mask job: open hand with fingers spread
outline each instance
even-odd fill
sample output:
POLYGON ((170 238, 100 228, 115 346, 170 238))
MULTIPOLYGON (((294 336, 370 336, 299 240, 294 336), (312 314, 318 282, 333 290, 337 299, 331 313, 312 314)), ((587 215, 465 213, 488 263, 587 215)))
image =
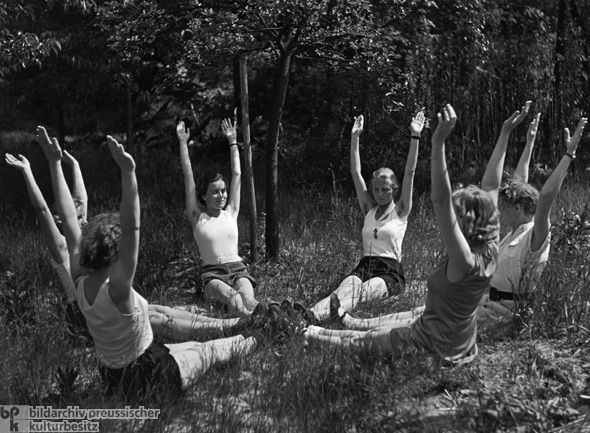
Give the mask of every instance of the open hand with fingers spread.
POLYGON ((578 145, 582 134, 587 123, 587 118, 581 118, 578 124, 574 135, 570 137, 570 133, 568 128, 565 128, 564 132, 566 144, 566 155, 568 155, 573 159, 575 156, 578 145))
POLYGON ((442 144, 454 128, 457 118, 456 114, 453 108, 449 103, 443 108, 442 113, 438 113, 438 124, 434 132, 431 140, 433 144, 442 144))
POLYGON ((232 143, 237 143, 236 122, 235 118, 233 123, 233 125, 231 119, 228 118, 221 121, 221 128, 222 132, 231 144, 232 143))
POLYGON ((187 144, 190 137, 190 131, 187 127, 186 129, 184 122, 182 120, 178 122, 176 130, 178 139, 179 139, 179 142, 183 144, 187 144))
POLYGON ((362 133, 364 125, 364 119, 362 115, 359 115, 359 116, 355 118, 354 123, 352 129, 352 135, 358 136, 362 133))
POLYGON ((420 135, 424 127, 425 123, 425 118, 424 111, 420 110, 412 120, 410 127, 411 131, 411 135, 413 136, 417 135, 418 136, 420 135))
POLYGON ((522 107, 520 111, 518 110, 513 113, 503 124, 503 129, 510 132, 517 126, 522 122, 527 115, 532 101, 526 101, 525 106, 522 107))
POLYGON ((62 151, 56 138, 51 139, 48 134, 45 128, 39 125, 36 130, 36 136, 39 143, 45 155, 50 162, 54 162, 61 161, 62 157, 62 151))
POLYGON ((11 154, 7 153, 5 155, 5 160, 7 164, 17 169, 22 172, 26 172, 26 171, 30 170, 30 164, 28 160, 22 155, 18 154, 18 159, 11 154))
POLYGON ((107 136, 107 143, 112 156, 115 161, 123 172, 133 172, 135 169, 135 163, 131 155, 125 151, 124 147, 115 139, 111 136, 107 136))

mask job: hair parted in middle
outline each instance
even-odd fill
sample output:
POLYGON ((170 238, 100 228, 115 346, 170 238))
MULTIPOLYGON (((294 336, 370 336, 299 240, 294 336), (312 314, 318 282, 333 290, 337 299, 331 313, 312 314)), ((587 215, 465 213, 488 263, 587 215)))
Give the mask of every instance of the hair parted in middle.
POLYGON ((382 179, 386 179, 390 181, 394 197, 397 193, 399 188, 398 180, 394 172, 390 168, 383 167, 374 171, 372 175, 372 180, 381 178, 382 179))
POLYGON ((200 203, 205 206, 207 204, 203 198, 207 193, 208 188, 211 183, 221 180, 225 183, 227 189, 228 183, 226 179, 222 174, 218 173, 209 173, 202 177, 198 185, 199 185, 197 192, 197 198, 200 203))
POLYGON ((118 252, 121 234, 120 220, 119 214, 109 213, 104 213, 96 216, 89 221, 82 229, 82 235, 80 243, 80 266, 89 269, 101 269, 110 266, 115 263, 118 258, 118 252))
POLYGON ((497 207, 491 195, 487 192, 474 185, 473 185, 454 191, 452 195, 452 202, 457 214, 462 232, 469 243, 482 243, 491 241, 498 238, 499 234, 499 215, 497 207))

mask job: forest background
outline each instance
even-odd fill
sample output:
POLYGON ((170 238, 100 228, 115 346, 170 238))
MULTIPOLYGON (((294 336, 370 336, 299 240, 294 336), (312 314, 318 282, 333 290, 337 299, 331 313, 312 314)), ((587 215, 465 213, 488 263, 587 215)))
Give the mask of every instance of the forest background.
MULTIPOLYGON (((460 117, 447 150, 451 180, 464 184, 478 182, 504 120, 527 100, 533 100, 531 111, 543 114, 533 155, 532 182, 538 187, 563 154, 563 127, 573 128, 581 116, 588 114, 590 63, 590 1, 572 0, 438 0, 339 0, 165 1, 7 0, 0 4, 0 151, 26 155, 48 202, 53 202, 48 170, 33 136, 36 125, 43 125, 80 161, 90 195, 91 214, 116 207, 119 189, 115 171, 103 147, 105 133, 118 137, 135 157, 142 198, 142 249, 136 282, 139 291, 161 303, 187 302, 186 294, 194 289, 194 261, 199 261, 188 229, 181 231, 184 194, 175 131, 177 119, 184 119, 191 129, 191 155, 196 167, 228 171, 227 144, 219 131, 219 122, 241 106, 239 60, 247 64, 254 179, 259 216, 256 222, 260 261, 252 264, 262 298, 292 297, 311 302, 329 291, 357 260, 360 223, 349 173, 349 140, 353 117, 364 114, 366 127, 361 137, 362 170, 366 177, 376 167, 389 166, 401 175, 407 154, 412 116, 423 107, 432 124, 423 133, 415 182, 416 206, 403 249, 408 280, 422 281, 442 252, 428 203, 430 136, 440 106, 451 102, 460 117)), ((586 248, 590 228, 587 215, 589 142, 584 136, 560 201, 554 208, 554 262, 545 279, 548 289, 533 309, 535 319, 526 328, 527 343, 486 346, 490 353, 502 352, 517 375, 525 374, 527 385, 517 383, 520 394, 531 393, 533 403, 522 406, 513 394, 473 388, 474 370, 452 373, 430 367, 341 358, 335 367, 288 352, 300 364, 260 367, 267 377, 262 381, 240 378, 259 393, 240 397, 257 413, 269 414, 269 401, 276 404, 273 421, 284 430, 318 431, 354 426, 379 431, 393 425, 424 431, 426 417, 411 417, 412 405, 393 411, 367 399, 371 395, 390 403, 408 397, 420 400, 448 395, 453 405, 452 420, 471 419, 463 427, 485 431, 533 426, 531 432, 582 422, 585 417, 590 391, 587 363, 550 363, 557 349, 538 346, 539 338, 567 338, 577 361, 587 352, 590 298, 586 248), (315 382, 283 377, 289 369, 314 378, 315 382), (272 380, 282 380, 294 389, 274 391, 272 380), (552 380, 558 382, 559 391, 539 391, 552 380), (419 369, 404 382, 405 366, 419 369), (359 389, 339 382, 340 372, 359 389)), ((4 165, 0 169, 0 268, 6 345, 14 347, 14 331, 23 339, 16 351, 3 353, 5 403, 35 404, 84 402, 111 407, 116 404, 88 391, 96 376, 74 387, 83 356, 52 350, 41 341, 62 341, 35 326, 43 318, 38 295, 55 310, 59 289, 45 283, 51 274, 40 238, 31 229, 35 223, 20 173, 4 165), (42 363, 28 365, 20 355, 34 349, 48 356, 42 363)), ((407 298, 365 308, 367 313, 409 308, 424 301, 418 285, 407 298)), ((513 132, 506 165, 514 166, 525 142, 526 125, 513 132)), ((224 377, 227 371, 215 374, 202 386, 213 395, 234 390, 224 377)), ((252 209, 241 212, 241 254, 247 257, 253 248, 247 242, 247 221, 252 209)), ((212 409, 208 426, 233 426, 243 412, 229 419, 212 409)), ((498 359, 486 357, 478 367, 490 373, 498 359)), ((257 418, 254 425, 264 431, 269 419, 257 418)), ((201 395, 200 405, 214 404, 201 395)), ((239 368, 230 368, 230 377, 238 375, 239 368)), ((513 337, 522 335, 522 323, 513 337)))

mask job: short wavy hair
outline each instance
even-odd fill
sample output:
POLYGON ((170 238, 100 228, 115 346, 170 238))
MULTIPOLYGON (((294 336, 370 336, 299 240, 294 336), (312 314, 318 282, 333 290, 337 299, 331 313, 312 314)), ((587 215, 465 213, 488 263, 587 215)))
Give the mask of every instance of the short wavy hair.
POLYGON ((394 196, 398 193, 399 185, 397 178, 393 170, 383 167, 374 171, 372 175, 372 180, 381 178, 382 179, 386 179, 390 181, 394 196))
POLYGON ((211 183, 221 180, 225 183, 227 189, 229 185, 226 179, 222 174, 218 173, 209 173, 203 177, 200 181, 198 185, 199 185, 197 193, 197 199, 202 205, 206 206, 206 202, 203 198, 207 193, 208 188, 211 183))
POLYGON ((80 266, 89 269, 102 269, 110 266, 116 262, 118 258, 119 246, 121 234, 120 218, 119 214, 109 213, 104 213, 96 216, 87 223, 82 229, 82 235, 79 247, 80 255, 80 266))
POLYGON ((524 212, 530 215, 535 213, 538 205, 539 197, 539 191, 531 185, 518 179, 511 179, 499 190, 502 198, 512 205, 520 204, 524 208, 524 212))
POLYGON ((498 238, 499 232, 499 216, 498 209, 491 195, 487 192, 474 185, 469 186, 453 192, 452 199, 453 205, 457 214, 462 232, 470 244, 479 244, 492 241, 498 238))

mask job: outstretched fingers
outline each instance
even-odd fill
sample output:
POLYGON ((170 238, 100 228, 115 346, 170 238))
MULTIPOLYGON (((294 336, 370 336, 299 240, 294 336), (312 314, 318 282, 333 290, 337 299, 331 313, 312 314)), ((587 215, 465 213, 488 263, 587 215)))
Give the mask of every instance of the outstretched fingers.
POLYGON ((190 136, 190 131, 189 129, 185 127, 185 123, 181 120, 180 120, 177 125, 176 132, 177 132, 177 136, 179 140, 187 140, 190 136))
POLYGON ((36 130, 36 136, 39 143, 44 153, 48 160, 53 162, 61 160, 63 155, 61 148, 56 138, 51 139, 48 134, 46 130, 43 126, 38 126, 36 130))
POLYGON ((118 143, 118 141, 111 136, 107 136, 107 143, 112 156, 115 161, 119 166, 122 171, 133 171, 135 168, 135 164, 133 159, 130 154, 126 152, 122 144, 118 143))

